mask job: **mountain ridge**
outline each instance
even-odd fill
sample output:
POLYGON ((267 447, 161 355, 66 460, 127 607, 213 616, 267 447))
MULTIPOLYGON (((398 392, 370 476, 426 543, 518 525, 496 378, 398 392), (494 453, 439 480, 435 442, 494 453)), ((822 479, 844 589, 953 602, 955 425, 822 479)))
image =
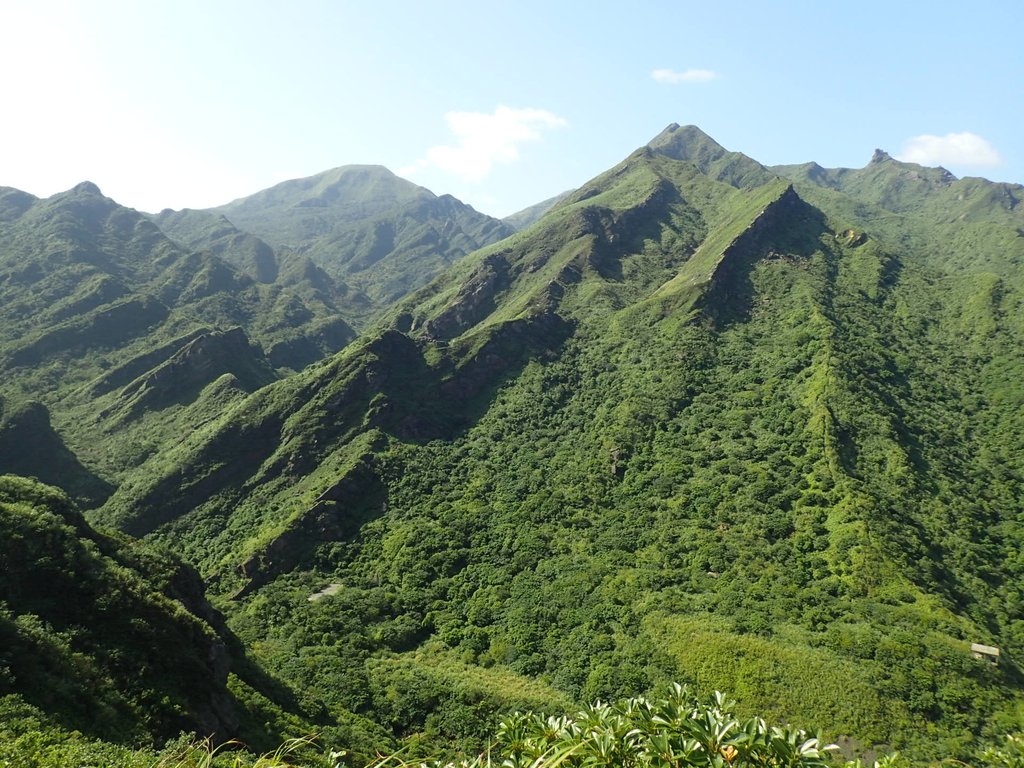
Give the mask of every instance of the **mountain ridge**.
MULTIPOLYGON (((181 326, 183 333, 80 384, 123 415, 147 391, 156 401, 201 382, 192 404, 131 427, 180 423, 174 441, 154 441, 118 475, 114 493, 88 518, 172 548, 200 569, 214 602, 257 662, 340 727, 364 715, 401 743, 426 739, 476 750, 494 713, 544 700, 604 700, 684 679, 702 693, 728 687, 746 712, 817 725, 856 755, 891 746, 928 759, 972 759, 982 742, 1014 727, 1024 695, 1017 659, 1024 651, 1019 543, 1024 473, 1024 250, 1017 186, 963 179, 877 154, 863 169, 826 169, 816 164, 770 168, 720 145, 695 127, 671 125, 622 161, 561 198, 524 229, 458 256, 443 271, 365 316, 364 331, 336 353, 291 373, 269 367, 244 328, 181 326), (204 344, 240 355, 234 368, 209 367, 204 344), (1002 649, 998 666, 970 658, 976 641, 1002 649), (176 372, 192 353, 196 367, 176 372)), ((193 218, 198 245, 246 232, 229 214, 193 218)), ((313 257, 266 242, 282 264, 317 278, 313 257)), ((81 307, 122 294, 112 276, 76 298, 81 307)), ((197 288, 236 276, 219 265, 197 288)))
POLYGON ((376 301, 389 302, 421 284, 467 252, 511 234, 511 228, 448 195, 438 195, 397 176, 382 166, 343 166, 309 177, 285 182, 214 209, 241 228, 267 240, 272 246, 290 248, 308 256, 335 278, 349 282, 376 301))

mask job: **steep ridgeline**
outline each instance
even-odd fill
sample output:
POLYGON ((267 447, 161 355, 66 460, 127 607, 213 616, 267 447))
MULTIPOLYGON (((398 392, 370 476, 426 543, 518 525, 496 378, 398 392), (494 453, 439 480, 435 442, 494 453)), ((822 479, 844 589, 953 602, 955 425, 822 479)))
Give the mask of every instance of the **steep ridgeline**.
POLYGON ((339 314, 354 321, 365 317, 374 307, 368 296, 331 277, 308 257, 284 247, 275 249, 256 236, 238 229, 221 214, 212 211, 187 209, 175 211, 169 209, 150 217, 171 239, 190 250, 207 251, 229 263, 261 283, 283 285, 314 305, 330 309, 329 314, 339 314))
POLYGON ((412 290, 423 285, 463 255, 508 236, 513 230, 501 221, 477 212, 449 195, 438 196, 377 166, 344 166, 311 177, 289 181, 200 214, 221 216, 243 231, 254 234, 276 248, 290 250, 307 257, 352 292, 352 307, 362 312, 356 319, 366 321, 412 290))
POLYGON ((239 671, 240 647, 224 626, 222 617, 207 603, 199 576, 185 565, 146 546, 103 535, 90 528, 68 498, 52 487, 8 475, 0 478, 0 693, 4 695, 5 726, 16 726, 11 715, 19 709, 9 697, 46 714, 52 727, 79 731, 121 743, 162 742, 184 729, 215 734, 219 740, 238 735, 243 708, 228 689, 229 671, 239 671))
MULTIPOLYGON (((143 216, 104 197, 94 185, 86 183, 44 201, 11 189, 0 190, 0 392, 9 413, 33 414, 51 441, 79 457, 59 460, 67 466, 79 460, 109 482, 164 443, 208 420, 224 405, 279 377, 275 369, 298 369, 344 347, 355 333, 340 317, 329 279, 310 264, 281 266, 271 281, 258 282, 210 252, 181 249, 143 216)), ((32 474, 61 484, 88 506, 102 500, 104 482, 87 482, 78 470, 67 476, 34 447, 18 456, 0 448, 0 470, 32 474)), ((9 422, 0 429, 0 444, 14 428, 9 422)))
POLYGON ((519 231, 525 229, 535 223, 558 203, 570 195, 575 190, 570 190, 530 206, 522 210, 503 218, 502 221, 514 230, 519 231))
POLYGON ((745 711, 822 729, 854 751, 884 744, 912 750, 923 758, 972 755, 980 738, 1011 728, 1023 697, 1016 659, 1023 653, 1020 481, 1024 475, 1023 243, 1016 206, 992 203, 1018 193, 976 179, 960 182, 967 218, 936 213, 958 198, 943 182, 914 205, 882 207, 881 185, 909 187, 900 174, 933 172, 886 159, 863 172, 859 189, 782 178, 749 158, 726 150, 695 128, 674 125, 618 165, 564 198, 531 227, 466 257, 392 308, 375 329, 331 359, 262 388, 130 473, 96 518, 171 545, 195 562, 225 603, 230 622, 263 663, 334 713, 358 710, 397 734, 472 741, 497 709, 559 699, 606 699, 673 678, 731 692, 745 711), (1002 648, 1000 666, 970 657, 972 641, 1002 648))
POLYGON ((943 168, 928 168, 895 160, 882 150, 876 150, 868 165, 860 169, 825 169, 815 163, 775 167, 774 171, 792 180, 806 197, 863 219, 891 239, 907 241, 935 266, 949 273, 953 267, 976 272, 984 269, 1011 279, 1019 269, 1017 239, 1024 235, 1024 186, 1019 184, 995 183, 979 178, 957 178, 943 168), (908 227, 905 217, 928 226, 908 227))
POLYGON ((229 739, 257 750, 273 749, 292 732, 317 732, 333 742, 343 742, 365 757, 392 745, 388 734, 371 722, 350 712, 326 717, 322 705, 297 698, 290 688, 265 672, 227 627, 223 615, 208 602, 202 580, 196 571, 165 550, 92 528, 64 493, 36 481, 10 475, 0 475, 0 758, 10 765, 47 765, 145 766, 179 764, 182 743, 209 740, 218 746, 229 739), (172 738, 177 743, 156 754, 172 738))

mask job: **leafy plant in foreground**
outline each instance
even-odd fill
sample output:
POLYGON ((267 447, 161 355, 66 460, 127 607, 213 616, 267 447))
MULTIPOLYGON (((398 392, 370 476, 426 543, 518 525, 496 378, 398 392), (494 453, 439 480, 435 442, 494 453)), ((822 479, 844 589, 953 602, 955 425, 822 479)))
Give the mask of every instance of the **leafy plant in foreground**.
POLYGON ((179 748, 167 752, 153 768, 302 768, 337 768, 336 758, 340 757, 341 753, 329 753, 328 758, 320 758, 314 739, 310 737, 285 740, 275 751, 256 756, 241 748, 241 743, 230 741, 216 746, 210 739, 188 741, 179 748))
MULTIPOLYGON (((456 765, 469 768, 499 765, 505 768, 552 768, 563 765, 567 768, 671 768, 745 766, 760 768, 823 768, 831 764, 829 753, 837 747, 821 745, 818 738, 799 728, 768 725, 762 718, 738 719, 733 714, 734 703, 718 692, 706 703, 693 698, 688 687, 674 684, 665 699, 632 698, 613 704, 598 702, 568 717, 517 712, 499 725, 496 742, 487 753, 456 765)), ((384 768, 388 760, 377 763, 377 768, 384 768)), ((457 764, 437 762, 435 766, 457 764)))
POLYGON ((987 750, 981 755, 985 764, 1001 768, 1024 768, 1024 734, 1009 734, 1001 747, 994 747, 987 750))

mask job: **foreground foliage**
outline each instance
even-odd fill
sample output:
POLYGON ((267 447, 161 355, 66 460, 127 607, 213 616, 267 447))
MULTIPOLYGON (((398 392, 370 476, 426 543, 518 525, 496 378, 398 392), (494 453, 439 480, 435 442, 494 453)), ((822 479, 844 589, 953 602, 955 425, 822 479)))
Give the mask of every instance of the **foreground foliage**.
MULTIPOLYGON (((836 747, 821 745, 819 738, 798 728, 768 724, 763 718, 739 719, 734 713, 734 704, 719 692, 706 702, 695 699, 686 686, 673 685, 665 699, 632 698, 613 704, 597 703, 568 716, 516 713, 500 722, 490 747, 477 757, 451 760, 424 759, 410 760, 401 753, 376 759, 372 768, 397 768, 404 766, 479 768, 678 768, 722 768, 729 766, 757 768, 825 768, 835 762, 830 756, 836 747)), ((158 753, 128 750, 83 740, 78 733, 59 741, 36 732, 32 738, 5 740, 10 732, 0 728, 0 767, 39 768, 89 763, 116 768, 342 768, 346 753, 319 748, 315 739, 294 739, 262 757, 251 754, 233 742, 215 747, 210 741, 177 740, 158 753)))
POLYGON ((718 691, 708 703, 696 701, 686 687, 675 685, 667 698, 653 701, 643 698, 628 699, 613 705, 598 703, 569 717, 518 714, 500 724, 497 749, 503 757, 502 764, 513 768, 524 768, 539 764, 577 766, 648 766, 658 768, 734 765, 765 766, 805 766, 815 768, 826 765, 830 747, 821 745, 819 739, 800 729, 769 725, 761 718, 737 719, 733 712, 734 704, 718 691))

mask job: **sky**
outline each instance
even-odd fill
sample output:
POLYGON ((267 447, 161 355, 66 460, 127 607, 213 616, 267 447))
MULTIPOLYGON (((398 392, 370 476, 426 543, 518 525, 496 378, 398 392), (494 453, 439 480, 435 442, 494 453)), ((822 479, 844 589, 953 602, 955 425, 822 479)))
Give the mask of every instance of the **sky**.
POLYGON ((449 193, 486 213, 502 217, 585 182, 649 141, 670 123, 696 124, 723 145, 770 165, 814 160, 827 167, 862 167, 877 147, 905 160, 999 181, 1024 182, 1024 2, 1017 0, 902 2, 798 0, 769 3, 732 0, 450 2, 201 0, 0 0, 0 183, 46 197, 88 179, 121 204, 147 211, 216 206, 284 181, 348 164, 380 164, 436 193, 449 193))

